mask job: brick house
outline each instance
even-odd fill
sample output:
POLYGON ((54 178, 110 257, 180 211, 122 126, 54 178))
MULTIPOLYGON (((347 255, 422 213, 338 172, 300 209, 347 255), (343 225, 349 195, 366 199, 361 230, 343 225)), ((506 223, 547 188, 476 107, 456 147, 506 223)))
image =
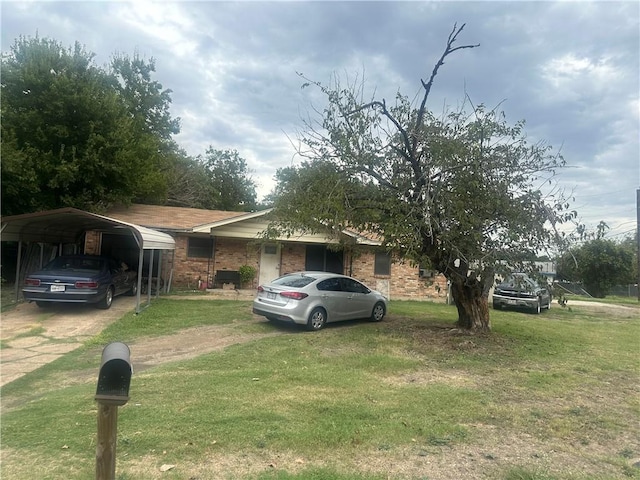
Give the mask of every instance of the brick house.
MULTIPOLYGON (((405 262, 397 262, 379 248, 379 242, 351 232, 343 232, 342 249, 337 249, 338 244, 322 235, 301 234, 297 236, 266 241, 260 235, 269 225, 265 217, 270 210, 247 213, 152 205, 131 205, 110 210, 106 215, 112 218, 170 234, 175 239, 175 254, 163 256, 163 272, 174 272, 170 282, 173 287, 186 288, 224 288, 216 279, 223 273, 237 272, 242 265, 253 266, 257 273, 252 283, 241 288, 254 288, 283 274, 303 270, 320 270, 348 274, 393 299, 445 300, 447 291, 446 282, 443 276, 424 271, 405 262)), ((97 232, 94 237, 87 235, 86 242, 103 253, 126 258, 126 248, 97 232)))

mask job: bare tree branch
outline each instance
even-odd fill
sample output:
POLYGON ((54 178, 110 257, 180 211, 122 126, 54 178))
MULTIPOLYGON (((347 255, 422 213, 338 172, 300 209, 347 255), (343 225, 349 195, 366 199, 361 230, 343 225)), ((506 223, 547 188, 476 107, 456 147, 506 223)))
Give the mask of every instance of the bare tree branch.
POLYGON ((458 36, 462 31, 466 24, 462 24, 459 28, 454 23, 454 27, 449 35, 445 50, 433 69, 430 78, 428 82, 421 81, 425 91, 418 113, 414 130, 413 140, 410 154, 415 155, 418 139, 417 133, 421 128, 426 110, 426 103, 435 78, 440 68, 444 63, 445 58, 452 53, 460 49, 475 48, 480 46, 480 44, 470 45, 465 45, 454 47, 453 46, 458 36))

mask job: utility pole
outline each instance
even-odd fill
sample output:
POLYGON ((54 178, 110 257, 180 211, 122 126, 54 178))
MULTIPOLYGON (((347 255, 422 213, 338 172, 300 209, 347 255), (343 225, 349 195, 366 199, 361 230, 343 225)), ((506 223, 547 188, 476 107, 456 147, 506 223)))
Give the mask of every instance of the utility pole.
POLYGON ((637 282, 637 298, 640 303, 640 187, 637 190, 637 223, 636 228, 637 250, 637 264, 638 268, 637 275, 638 275, 637 282))

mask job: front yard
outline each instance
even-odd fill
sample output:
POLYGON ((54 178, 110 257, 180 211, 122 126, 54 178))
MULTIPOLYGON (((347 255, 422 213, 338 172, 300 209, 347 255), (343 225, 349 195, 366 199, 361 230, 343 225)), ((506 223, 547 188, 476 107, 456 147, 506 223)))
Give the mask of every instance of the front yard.
POLYGON ((2 391, 2 474, 5 479, 91 479, 95 467, 96 405, 93 399, 102 346, 113 339, 129 343, 135 367, 137 352, 146 359, 132 377, 130 402, 119 409, 117 479, 480 479, 535 480, 640 478, 639 460, 640 380, 639 358, 640 322, 637 309, 602 311, 585 307, 557 308, 538 316, 519 312, 491 311, 494 331, 489 335, 470 335, 454 328, 455 308, 438 304, 392 301, 388 318, 383 323, 351 322, 330 325, 325 331, 310 333, 284 325, 273 325, 251 315, 250 302, 161 299, 138 316, 126 315, 76 351, 5 386, 2 391), (187 356, 169 356, 171 345, 184 351, 189 344, 202 346, 187 356), (217 349, 205 348, 209 337, 211 344, 234 338, 217 349))

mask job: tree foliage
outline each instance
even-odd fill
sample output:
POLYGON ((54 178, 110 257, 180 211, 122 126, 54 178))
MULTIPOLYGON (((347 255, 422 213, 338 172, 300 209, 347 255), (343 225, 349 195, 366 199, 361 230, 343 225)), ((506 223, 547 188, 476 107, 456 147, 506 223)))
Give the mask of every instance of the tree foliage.
POLYGON ((458 322, 463 328, 490 330, 487 298, 496 270, 507 266, 521 268, 540 251, 555 241, 558 235, 554 227, 575 217, 561 191, 554 188, 552 180, 565 161, 545 143, 528 143, 522 121, 510 126, 502 112, 466 101, 461 109, 436 116, 427 109, 427 101, 436 76, 446 57, 459 50, 474 48, 478 45, 455 45, 463 26, 452 30, 443 53, 426 81, 420 81, 423 93, 419 105, 398 92, 393 103, 365 96, 364 81, 357 80, 343 88, 336 77, 328 86, 304 77, 304 87, 315 86, 325 95, 327 102, 319 122, 305 119, 299 152, 305 159, 300 165, 279 171, 275 210, 280 234, 301 228, 335 234, 347 228, 375 233, 382 239, 385 248, 416 264, 428 265, 444 274, 450 281, 459 316, 458 322), (550 184, 545 194, 540 190, 543 184, 550 184))
POLYGON ((605 298, 610 292, 612 287, 637 282, 637 239, 631 236, 620 242, 605 238, 605 233, 608 228, 604 222, 600 222, 597 232, 584 242, 572 248, 559 259, 557 267, 558 276, 565 280, 577 282, 581 282, 588 293, 597 298, 605 298))
POLYGON ((211 209, 235 211, 249 211, 256 208, 256 186, 246 162, 235 150, 217 150, 210 146, 204 156, 199 156, 194 159, 184 158, 176 162, 170 175, 171 179, 167 202, 172 205, 211 209))
MULTIPOLYGON (((115 69, 123 74, 120 83, 115 75, 96 66, 93 61, 94 56, 77 43, 67 50, 54 40, 20 37, 2 60, 2 185, 3 191, 2 214, 12 214, 68 206, 99 212, 115 202, 128 203, 139 196, 156 199, 161 198, 166 188, 165 179, 158 174, 162 143, 169 131, 164 124, 166 119, 152 114, 155 108, 165 112, 169 100, 157 84, 144 77, 153 70, 153 64, 146 65, 145 75, 127 73, 125 57, 120 57, 115 69), (145 91, 147 95, 137 95, 132 91, 145 91), (149 103, 135 102, 142 99, 149 103)), ((144 63, 137 58, 133 60, 141 70, 144 63)), ((176 132, 177 124, 171 120, 172 132, 176 132)))
POLYGON ((209 148, 204 156, 190 157, 172 139, 180 131, 180 121, 170 115, 171 91, 154 79, 155 59, 146 60, 137 55, 114 54, 107 69, 94 65, 94 56, 77 43, 67 50, 55 40, 20 37, 2 60, 1 150, 2 158, 2 215, 10 215, 69 206, 96 212, 104 211, 112 204, 144 203, 164 204, 213 209, 248 210, 256 206, 256 190, 245 160, 235 151, 221 151, 209 148))
POLYGON ((204 169, 210 191, 211 208, 234 211, 249 211, 255 208, 257 202, 256 195, 256 185, 252 177, 246 161, 236 150, 219 150, 209 147, 203 157, 198 157, 197 161, 204 169))

